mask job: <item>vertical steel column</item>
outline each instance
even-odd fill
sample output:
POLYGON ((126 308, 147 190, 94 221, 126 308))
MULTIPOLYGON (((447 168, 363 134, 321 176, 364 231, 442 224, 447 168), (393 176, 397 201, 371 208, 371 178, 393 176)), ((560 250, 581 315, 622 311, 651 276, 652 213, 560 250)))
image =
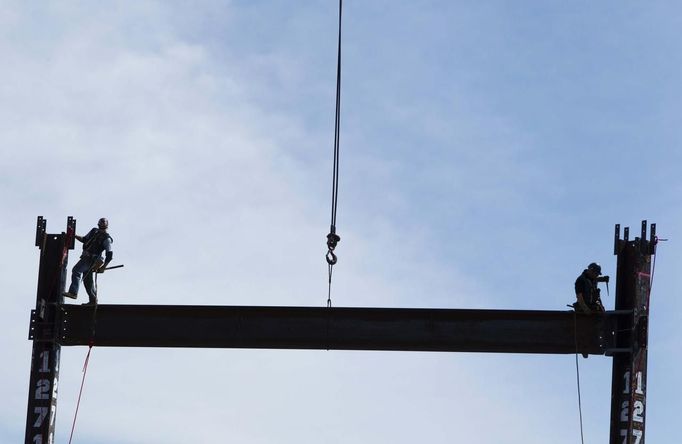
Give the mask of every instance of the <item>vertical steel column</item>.
POLYGON ((631 310, 633 315, 625 317, 617 324, 616 335, 617 347, 628 351, 615 354, 613 360, 610 444, 644 444, 647 364, 647 340, 649 305, 651 270, 651 257, 655 252, 655 224, 651 225, 651 240, 646 239, 647 222, 643 220, 641 237, 629 242, 629 229, 625 228, 624 240, 619 239, 620 226, 616 226, 614 251, 617 255, 616 310, 631 310))
POLYGON ((36 303, 36 309, 32 310, 29 337, 33 341, 25 439, 25 444, 54 444, 54 435, 59 369, 60 345, 56 342, 59 308, 62 302, 66 273, 68 249, 73 248, 75 229, 75 220, 69 216, 67 233, 53 234, 46 234, 46 220, 39 216, 36 233, 36 244, 41 250, 36 303))

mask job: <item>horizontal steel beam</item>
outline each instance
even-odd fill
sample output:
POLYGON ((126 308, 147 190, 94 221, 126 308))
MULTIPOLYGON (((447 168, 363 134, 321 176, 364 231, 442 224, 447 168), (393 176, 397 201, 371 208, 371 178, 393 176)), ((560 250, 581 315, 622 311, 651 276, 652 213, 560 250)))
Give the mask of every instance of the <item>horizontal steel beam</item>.
POLYGON ((565 311, 462 310, 458 309, 268 307, 234 306, 99 305, 96 310, 92 306, 63 305, 58 342, 65 346, 93 344, 97 346, 304 349, 427 351, 568 354, 577 352, 601 355, 612 346, 613 317, 608 314, 591 316, 565 311))

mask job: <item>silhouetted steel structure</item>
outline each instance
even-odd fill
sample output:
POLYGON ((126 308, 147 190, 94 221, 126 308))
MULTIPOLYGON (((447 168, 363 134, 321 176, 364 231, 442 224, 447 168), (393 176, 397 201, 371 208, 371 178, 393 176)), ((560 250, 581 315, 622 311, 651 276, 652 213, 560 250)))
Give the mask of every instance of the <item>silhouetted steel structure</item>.
MULTIPOLYGON (((98 305, 94 339, 91 326, 95 314, 92 306, 67 306, 60 311, 62 329, 59 340, 61 345, 87 345, 92 340, 96 346, 150 347, 170 347, 371 350, 517 353, 575 353, 574 313, 566 311, 459 310, 451 309, 332 308, 294 307, 113 305, 98 305)), ((615 346, 612 337, 617 315, 610 313, 606 316, 590 316, 582 314, 577 315, 579 352, 601 355, 615 346)))
POLYGON ((32 310, 29 338, 33 340, 33 349, 25 443, 30 444, 54 443, 54 432, 60 347, 79 345, 138 347, 264 348, 271 349, 317 349, 570 354, 577 353, 613 356, 612 409, 610 444, 643 444, 646 383, 646 355, 651 259, 656 244, 655 223, 651 227, 650 239, 646 240, 646 220, 642 224, 642 236, 629 242, 629 230, 625 228, 625 238, 620 240, 620 226, 616 226, 614 251, 618 256, 615 311, 590 315, 559 311, 351 308, 217 306, 101 305, 97 307, 64 304, 62 294, 65 287, 68 250, 73 248, 76 221, 69 216, 67 233, 45 234, 46 221, 40 216, 35 240, 41 251, 36 309, 32 310))
POLYGON ((610 444, 644 444, 647 371, 647 355, 650 290, 652 267, 651 258, 655 251, 657 241, 655 224, 651 225, 649 237, 647 241, 647 222, 643 221, 641 227, 641 235, 630 242, 628 228, 624 228, 624 239, 620 239, 620 224, 615 227, 614 252, 617 256, 617 276, 615 309, 630 312, 617 325, 615 331, 615 350, 613 364, 610 444))
POLYGON ((37 223, 35 244, 41 250, 36 303, 36 308, 31 311, 29 334, 29 339, 33 340, 25 442, 32 444, 46 444, 54 442, 54 431, 59 371, 60 345, 57 336, 62 300, 61 293, 64 287, 68 250, 74 248, 75 220, 69 216, 67 224, 67 232, 56 235, 46 233, 46 220, 39 216, 37 223))

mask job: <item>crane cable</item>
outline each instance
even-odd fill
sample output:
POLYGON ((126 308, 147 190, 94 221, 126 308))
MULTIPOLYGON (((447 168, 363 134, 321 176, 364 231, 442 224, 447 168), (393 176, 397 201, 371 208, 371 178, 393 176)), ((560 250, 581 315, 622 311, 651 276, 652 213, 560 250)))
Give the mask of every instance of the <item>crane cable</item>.
POLYGON ((328 265, 328 292, 327 307, 331 308, 332 304, 331 299, 331 287, 333 268, 338 259, 334 251, 340 239, 336 232, 336 221, 338 197, 339 155, 340 123, 341 74, 341 41, 342 19, 342 0, 339 0, 338 42, 337 65, 336 94, 334 140, 333 171, 331 209, 331 216, 330 231, 327 237, 327 248, 326 261, 328 265))

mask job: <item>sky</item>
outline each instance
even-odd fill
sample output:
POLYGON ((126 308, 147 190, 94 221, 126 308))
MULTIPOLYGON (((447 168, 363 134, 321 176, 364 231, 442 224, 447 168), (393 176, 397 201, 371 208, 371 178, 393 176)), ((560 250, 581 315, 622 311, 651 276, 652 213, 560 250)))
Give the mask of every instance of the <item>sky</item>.
MULTIPOLYGON (((641 219, 656 223, 660 238, 651 298, 646 437, 651 442, 673 442, 678 433, 680 313, 680 221, 682 113, 682 6, 676 2, 440 1, 344 1, 339 200, 336 231, 341 235, 332 288, 334 307, 406 307, 563 310, 573 301, 574 278, 593 260, 614 277, 613 228, 617 222, 638 232, 641 219)), ((100 303, 144 304, 325 306, 327 296, 326 239, 330 213, 338 6, 335 1, 178 1, 48 2, 0 0, 0 202, 6 255, 0 271, 6 331, 0 338, 4 358, 0 371, 0 443, 23 440, 31 349, 27 339, 30 310, 34 308, 39 251, 34 245, 36 216, 45 216, 49 233, 65 231, 67 215, 76 217, 82 235, 101 217, 109 218, 115 262, 126 267, 100 276, 100 303)), ((73 442, 98 444, 243 442, 248 443, 451 443, 580 443, 575 357, 568 355, 196 349, 93 348, 73 442)), ((585 443, 608 442, 612 359, 593 355, 579 361, 585 443)), ((87 347, 62 347, 55 442, 68 443, 87 347)), ((613 308, 613 287, 603 303, 613 308)))

